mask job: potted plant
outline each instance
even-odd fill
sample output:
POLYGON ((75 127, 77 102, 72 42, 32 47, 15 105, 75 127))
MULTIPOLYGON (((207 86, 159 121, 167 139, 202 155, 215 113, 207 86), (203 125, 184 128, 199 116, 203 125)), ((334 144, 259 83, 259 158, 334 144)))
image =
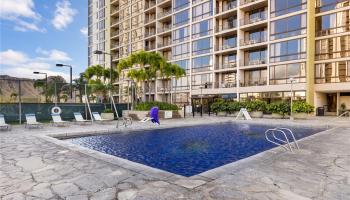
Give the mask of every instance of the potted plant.
POLYGON ((237 116, 239 111, 241 107, 241 103, 236 101, 231 101, 233 102, 228 102, 227 106, 227 110, 230 115, 231 116, 235 117, 237 116))
POLYGON ((272 118, 279 119, 285 118, 284 117, 285 115, 290 112, 290 108, 288 103, 282 102, 273 102, 275 103, 268 104, 267 107, 267 112, 268 110, 271 114, 272 112, 272 118))
POLYGON ((250 113, 251 117, 256 118, 261 118, 263 117, 263 113, 266 109, 266 107, 267 103, 263 101, 259 100, 256 100, 248 102, 246 107, 248 112, 250 113))
POLYGON ((314 111, 314 106, 311 105, 304 101, 295 101, 297 102, 293 102, 292 109, 293 117, 296 119, 307 119, 308 115, 314 111))
POLYGON ((108 108, 106 108, 101 114, 101 118, 111 120, 115 119, 114 118, 114 114, 112 110, 108 108))
POLYGON ((221 99, 219 100, 218 100, 211 105, 211 110, 219 116, 226 116, 227 107, 227 103, 223 100, 221 99))

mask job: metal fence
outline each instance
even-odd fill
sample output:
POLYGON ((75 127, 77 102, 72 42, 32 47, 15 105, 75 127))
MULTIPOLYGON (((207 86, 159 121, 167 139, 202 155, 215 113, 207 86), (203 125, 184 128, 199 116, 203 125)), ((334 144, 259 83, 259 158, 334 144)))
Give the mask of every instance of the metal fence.
MULTIPOLYGON (((38 121, 51 121, 51 109, 56 106, 56 103, 0 103, 0 113, 5 115, 5 119, 7 122, 16 123, 16 122, 23 123, 25 118, 25 114, 30 113, 34 113, 36 116, 38 121)), ((80 112, 90 120, 90 115, 86 106, 86 104, 78 103, 57 103, 58 108, 59 106, 62 111, 61 116, 63 120, 70 120, 74 119, 73 112, 80 112)), ((92 112, 99 112, 99 113, 103 112, 106 108, 110 108, 110 104, 106 103, 107 104, 97 103, 99 104, 93 103, 90 106, 92 112)), ((116 104, 116 108, 119 116, 122 116, 122 110, 127 110, 127 104, 116 104)))

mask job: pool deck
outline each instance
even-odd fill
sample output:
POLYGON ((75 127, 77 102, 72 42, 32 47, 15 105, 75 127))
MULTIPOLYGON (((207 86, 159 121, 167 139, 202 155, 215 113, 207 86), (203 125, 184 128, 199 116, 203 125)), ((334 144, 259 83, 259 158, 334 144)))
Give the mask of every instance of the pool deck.
POLYGON ((17 200, 24 199, 89 199, 93 200, 116 199, 120 200, 135 199, 148 199, 152 200, 161 199, 255 199, 260 200, 275 199, 302 200, 311 199, 350 200, 350 119, 343 119, 325 118, 301 121, 259 119, 248 123, 257 123, 300 126, 298 125, 315 126, 331 124, 331 129, 303 139, 299 143, 301 149, 294 152, 289 152, 280 147, 269 150, 256 155, 188 178, 139 164, 120 158, 108 155, 65 142, 51 137, 73 136, 111 132, 123 132, 154 128, 162 128, 232 121, 232 118, 220 117, 204 117, 202 118, 189 118, 185 120, 163 120, 161 126, 157 127, 137 122, 130 127, 116 128, 114 124, 101 125, 97 124, 84 126, 72 125, 67 128, 46 126, 42 129, 24 130, 23 126, 14 126, 11 132, 0 132, 0 199, 6 200, 11 199, 17 200))

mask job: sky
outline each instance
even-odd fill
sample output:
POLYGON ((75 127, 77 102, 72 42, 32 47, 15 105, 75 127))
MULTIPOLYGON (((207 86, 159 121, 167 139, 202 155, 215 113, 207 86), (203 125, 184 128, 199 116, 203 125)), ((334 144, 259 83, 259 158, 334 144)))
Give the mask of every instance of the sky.
POLYGON ((73 65, 73 78, 77 76, 86 69, 87 65, 87 0, 0 0, 0 75, 8 75, 17 77, 34 78, 43 78, 42 75, 33 74, 34 71, 48 73, 49 76, 62 75, 69 82, 69 67, 59 68, 54 65, 58 63, 73 65))

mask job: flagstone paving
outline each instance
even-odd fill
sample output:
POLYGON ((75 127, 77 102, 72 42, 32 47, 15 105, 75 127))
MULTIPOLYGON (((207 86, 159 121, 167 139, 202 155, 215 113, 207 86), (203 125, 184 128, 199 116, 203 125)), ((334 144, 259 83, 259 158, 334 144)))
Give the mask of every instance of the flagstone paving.
MULTIPOLYGON (((298 143, 302 148, 294 153, 288 152, 281 148, 276 148, 234 163, 229 164, 188 178, 151 168, 122 159, 107 155, 60 141, 46 135, 76 135, 83 132, 93 134, 100 132, 117 131, 151 128, 148 124, 135 123, 132 127, 116 129, 114 124, 84 126, 72 125, 68 128, 46 126, 42 129, 25 130, 19 126, 15 126, 11 132, 0 132, 0 198, 4 200, 13 199, 81 199, 102 200, 115 199, 122 200, 137 199, 141 200, 172 199, 288 199, 298 200, 311 199, 317 199, 346 200, 350 199, 350 123, 339 123, 343 127, 336 127, 329 130, 304 139, 298 143)), ((212 117, 181 120, 167 120, 158 128, 179 126, 212 122, 221 122, 231 120, 227 118, 212 117)), ((322 121, 304 121, 290 122, 286 120, 257 120, 257 123, 294 124, 318 124, 322 121)))

